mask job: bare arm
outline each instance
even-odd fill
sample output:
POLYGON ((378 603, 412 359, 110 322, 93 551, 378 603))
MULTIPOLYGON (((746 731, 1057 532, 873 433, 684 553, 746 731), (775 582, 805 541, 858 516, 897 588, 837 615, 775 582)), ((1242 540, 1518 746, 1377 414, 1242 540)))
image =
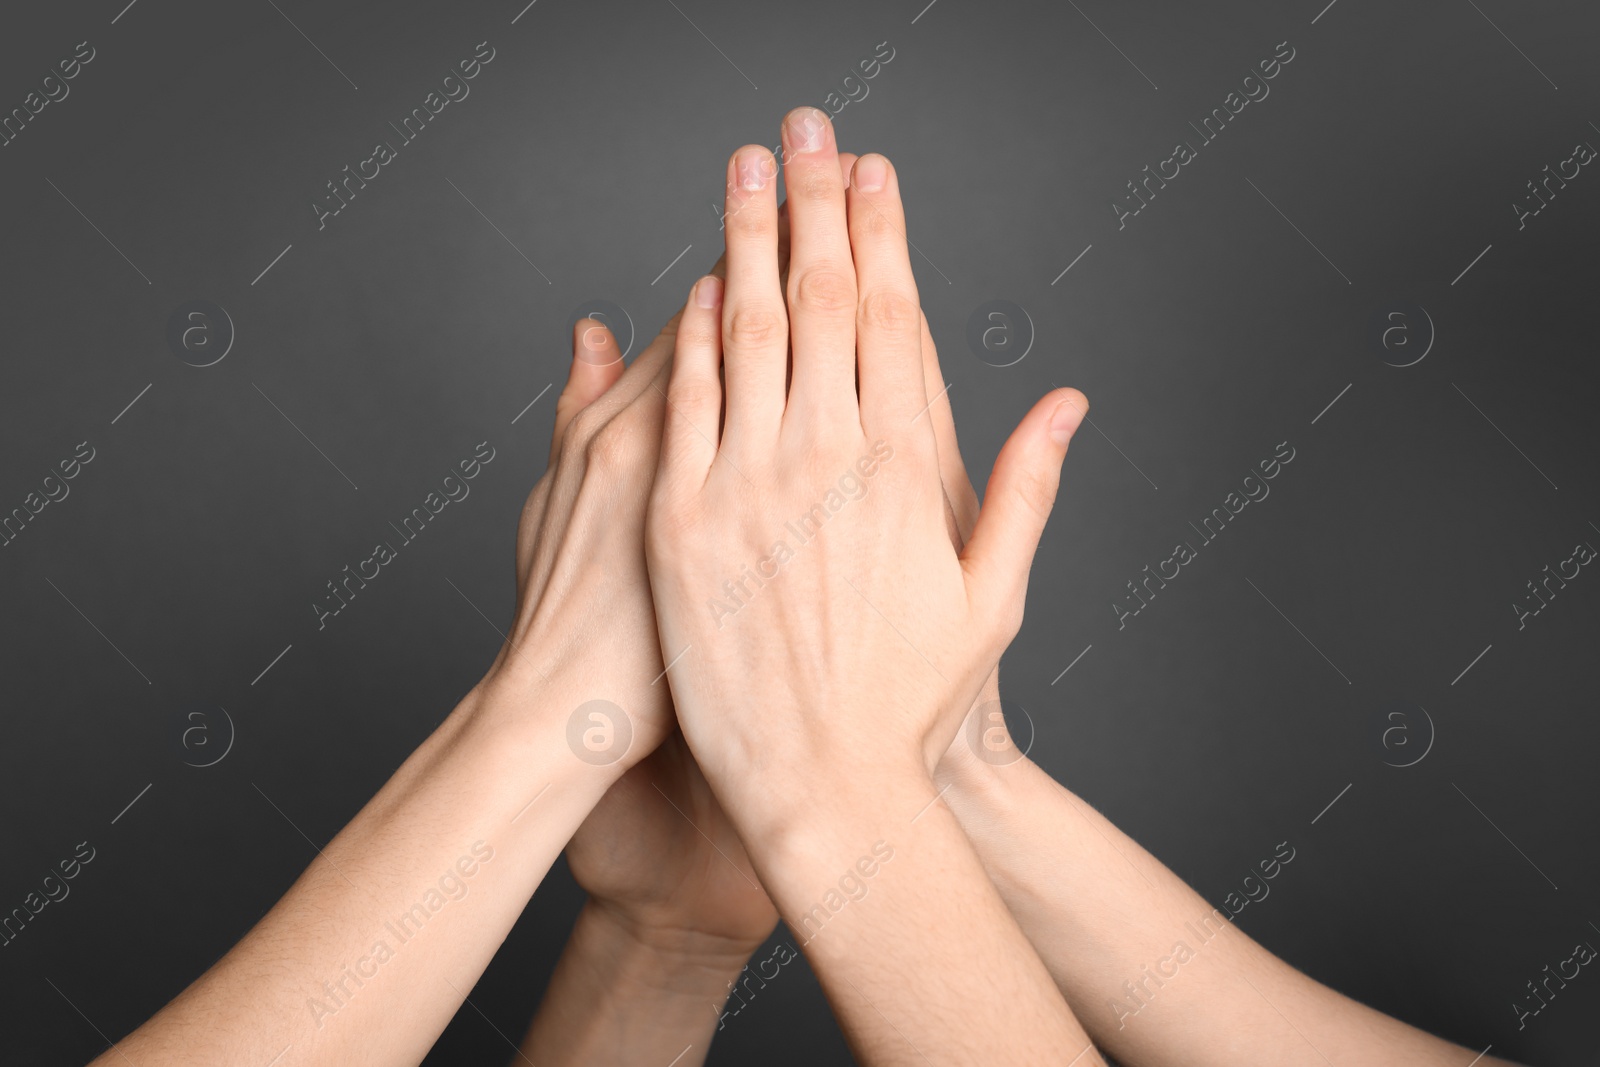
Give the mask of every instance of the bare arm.
MULTIPOLYGON (((1026 758, 1006 766, 990 765, 953 746, 941 768, 946 800, 962 823, 994 882, 1084 1024, 1102 1047, 1125 1062, 1160 1067, 1237 1067, 1241 1064, 1369 1065, 1414 1064, 1429 1067, 1468 1067, 1477 1054, 1358 1003, 1311 979, 1261 947, 1143 848, 1026 758)), ((1506 1062, 1485 1056, 1478 1067, 1506 1062)))
POLYGON ((572 421, 523 512, 516 553, 518 604, 510 635, 486 677, 309 866, 284 897, 231 951, 152 1019, 96 1061, 102 1063, 398 1064, 419 1063, 468 993, 557 855, 603 794, 669 733, 672 712, 663 687, 651 685, 662 669, 644 570, 642 531, 654 451, 643 446, 659 433, 660 394, 648 388, 670 352, 670 338, 646 351, 623 376, 578 359, 560 402, 558 423, 572 421), (575 717, 581 734, 598 712, 617 730, 619 751, 585 760, 572 740, 575 717))
POLYGON ((143 1026, 102 1055, 95 1064, 260 1062, 279 1065, 420 1062, 479 976, 570 834, 605 788, 595 770, 570 759, 563 739, 564 709, 553 703, 534 713, 489 686, 474 691, 319 856, 272 909, 227 955, 143 1026), (515 817, 547 785, 535 817, 515 817))

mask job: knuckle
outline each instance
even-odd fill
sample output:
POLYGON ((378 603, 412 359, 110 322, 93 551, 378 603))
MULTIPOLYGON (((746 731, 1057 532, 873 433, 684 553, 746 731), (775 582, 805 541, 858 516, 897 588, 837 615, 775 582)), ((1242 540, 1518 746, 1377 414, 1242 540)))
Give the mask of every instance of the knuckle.
POLYGON ((690 378, 674 383, 670 392, 671 403, 666 418, 673 423, 681 421, 695 424, 693 413, 716 411, 721 404, 721 389, 715 381, 699 378, 690 378))
POLYGON ((727 229, 735 235, 754 238, 764 237, 776 230, 777 222, 775 210, 769 206, 768 202, 753 195, 743 193, 728 198, 724 221, 727 229))
POLYGON ((832 266, 828 265, 809 268, 796 275, 793 281, 794 293, 793 303, 809 311, 828 313, 838 313, 854 310, 856 303, 856 291, 854 277, 832 266))
POLYGON ((688 316, 677 325, 676 345, 678 349, 688 348, 703 349, 713 346, 718 340, 720 325, 713 314, 703 313, 688 316))
POLYGON ((576 411, 567 427, 562 442, 562 453, 570 453, 582 450, 607 422, 605 415, 599 411, 596 404, 592 403, 576 411))
POLYGON ((898 237, 903 243, 904 239, 902 229, 895 225, 889 214, 883 207, 867 202, 865 209, 852 211, 850 217, 851 225, 857 237, 872 242, 879 242, 898 237))
POLYGON ((726 342, 730 347, 743 348, 759 348, 774 344, 782 338, 787 330, 783 315, 774 308, 759 305, 737 307, 729 316, 725 337, 726 342))
POLYGON ((590 469, 602 474, 618 471, 626 467, 632 456, 635 435, 627 423, 620 420, 613 420, 589 438, 585 446, 585 463, 590 469))
POLYGON ((886 332, 903 333, 915 333, 920 331, 920 308, 916 300, 897 290, 888 288, 878 288, 863 294, 858 307, 858 321, 862 327, 886 332))
POLYGON ((832 441, 816 441, 799 462, 799 468, 803 475, 803 485, 821 487, 823 491, 833 486, 840 476, 841 471, 848 470, 853 462, 854 452, 847 442, 845 434, 830 434, 836 439, 832 441))
POLYGON ((790 167, 785 173, 789 198, 809 203, 824 203, 843 199, 843 182, 837 165, 831 164, 827 166, 812 166, 790 167))

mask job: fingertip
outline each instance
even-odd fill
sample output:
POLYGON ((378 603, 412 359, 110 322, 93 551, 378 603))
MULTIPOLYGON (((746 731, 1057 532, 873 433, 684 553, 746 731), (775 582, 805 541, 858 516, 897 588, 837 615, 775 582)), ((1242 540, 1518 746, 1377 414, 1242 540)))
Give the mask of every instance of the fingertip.
POLYGON ((790 111, 783 120, 782 131, 785 148, 791 153, 807 153, 823 150, 833 139, 833 127, 828 117, 822 110, 812 106, 801 106, 790 111))
POLYGON ((557 400, 550 458, 553 464, 559 452, 567 426, 575 415, 605 394, 621 377, 624 369, 621 352, 614 337, 604 323, 597 319, 586 317, 578 320, 573 327, 573 355, 567 379, 557 400))
POLYGON ((715 458, 717 429, 722 404, 720 307, 724 290, 723 279, 709 274, 695 281, 687 295, 667 387, 667 401, 663 424, 661 459, 663 472, 672 471, 672 479, 693 477, 701 480, 715 458))
POLYGON ((867 153, 856 160, 851 176, 851 183, 858 192, 873 193, 880 192, 887 187, 892 173, 891 165, 886 157, 878 153, 867 153))
POLYGON ((1089 408, 1089 401, 1081 391, 1063 387, 1045 399, 1051 405, 1047 428, 1048 435, 1060 448, 1065 449, 1086 416, 1089 408))
POLYGON ((623 357, 616 339, 607 326, 598 319, 586 317, 578 320, 573 326, 573 354, 575 362, 598 368, 608 367, 621 362, 623 357))
POLYGON ((777 161, 771 150, 764 146, 752 143, 741 146, 730 156, 728 166, 728 183, 731 195, 734 191, 756 192, 767 188, 779 172, 777 161))
POLYGON ((721 277, 715 274, 711 274, 701 278, 695 285, 691 294, 692 301, 698 308, 710 310, 719 307, 722 301, 724 289, 724 283, 721 277))

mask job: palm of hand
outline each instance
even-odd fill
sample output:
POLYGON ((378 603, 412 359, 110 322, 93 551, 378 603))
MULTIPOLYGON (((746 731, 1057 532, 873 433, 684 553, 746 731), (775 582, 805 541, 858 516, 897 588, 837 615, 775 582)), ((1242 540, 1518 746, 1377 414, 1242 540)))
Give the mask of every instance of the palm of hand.
POLYGON ((680 933, 709 937, 752 952, 770 934, 779 916, 756 876, 735 832, 679 734, 674 731, 656 751, 629 770, 606 794, 571 840, 566 854, 575 880, 596 900, 619 914, 635 929, 676 937, 680 933))

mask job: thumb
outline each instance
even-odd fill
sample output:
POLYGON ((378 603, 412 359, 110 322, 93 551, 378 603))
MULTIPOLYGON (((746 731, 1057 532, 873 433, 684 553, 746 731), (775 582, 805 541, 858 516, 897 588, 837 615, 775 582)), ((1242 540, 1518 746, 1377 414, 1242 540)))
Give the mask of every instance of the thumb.
POLYGON ((961 555, 973 597, 1001 617, 1019 619, 1033 557, 1057 495, 1061 466, 1071 438, 1088 411, 1088 399, 1075 389, 1057 389, 1040 400, 1019 423, 997 457, 973 533, 961 555))
POLYGON ((621 377, 624 370, 620 348, 610 330, 599 320, 583 317, 573 327, 573 359, 566 384, 557 401, 550 456, 552 467, 559 455, 566 428, 576 414, 601 396, 621 377))

